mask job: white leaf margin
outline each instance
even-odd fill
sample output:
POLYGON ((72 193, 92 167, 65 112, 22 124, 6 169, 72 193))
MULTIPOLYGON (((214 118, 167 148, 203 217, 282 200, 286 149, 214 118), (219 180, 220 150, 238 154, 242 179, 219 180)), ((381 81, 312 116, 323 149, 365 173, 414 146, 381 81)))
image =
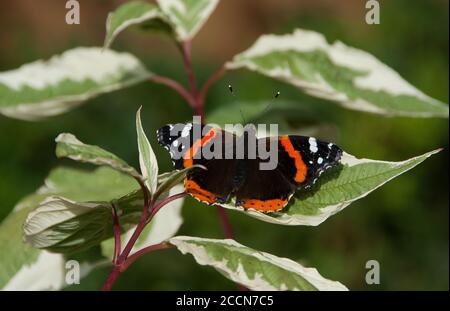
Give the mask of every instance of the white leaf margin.
MULTIPOLYGON (((119 34, 129 27, 141 24, 147 21, 154 19, 159 19, 164 20, 167 18, 162 13, 157 6, 152 7, 149 3, 148 11, 144 12, 141 16, 134 18, 129 19, 123 23, 112 32, 111 31, 111 21, 113 17, 115 12, 109 12, 106 23, 106 34, 104 45, 105 48, 108 48, 119 34)), ((146 2, 143 3, 147 4, 146 2)))
MULTIPOLYGON (((227 261, 216 261, 209 256, 204 246, 203 247, 190 242, 205 242, 213 244, 219 244, 228 245, 236 247, 247 247, 231 239, 222 240, 185 236, 177 236, 170 239, 169 243, 175 246, 183 254, 191 254, 200 265, 205 265, 213 267, 226 277, 251 289, 256 291, 267 290, 280 290, 261 278, 256 275, 254 279, 249 279, 241 265, 234 271, 227 267, 227 261)), ((320 275, 318 271, 314 268, 306 268, 294 261, 287 258, 281 258, 265 252, 255 251, 252 255, 254 258, 277 266, 283 269, 301 276, 308 282, 321 291, 345 291, 349 290, 344 285, 339 282, 326 279, 320 275)), ((282 288, 281 290, 289 290, 286 288, 282 288)))
MULTIPOLYGON (((177 19, 171 12, 172 9, 182 12, 186 13, 187 10, 186 5, 183 0, 156 0, 159 6, 163 12, 174 28, 177 35, 177 39, 182 42, 191 40, 197 33, 208 19, 217 6, 220 0, 206 0, 208 4, 197 17, 200 21, 196 23, 194 28, 189 30, 184 28, 177 19)), ((198 0, 203 1, 205 0, 198 0)))
MULTIPOLYGON (((52 291, 59 290, 69 285, 66 280, 66 274, 69 270, 66 269, 66 263, 71 259, 67 259, 61 254, 52 253, 47 251, 40 251, 40 252, 35 262, 22 266, 19 271, 15 274, 1 290, 6 291, 46 291, 50 290, 52 291)), ((109 260, 100 260, 96 262, 87 262, 87 261, 79 263, 80 271, 79 279, 82 279, 95 269, 110 263, 109 260)))
POLYGON ((299 225, 312 226, 318 226, 330 217, 338 213, 355 201, 361 199, 393 179, 416 166, 431 156, 441 151, 443 149, 437 149, 427 153, 399 162, 393 162, 367 159, 363 158, 359 159, 349 154, 344 152, 341 159, 341 164, 350 166, 366 163, 380 163, 392 165, 393 168, 412 162, 420 158, 424 158, 413 166, 389 178, 380 184, 359 196, 353 199, 319 209, 318 213, 314 215, 305 215, 301 214, 295 215, 289 215, 285 213, 279 213, 279 217, 273 217, 267 214, 251 209, 246 210, 241 207, 237 207, 230 204, 220 204, 225 208, 238 211, 255 218, 269 223, 295 226, 299 225))
MULTIPOLYGON (((410 95, 425 101, 431 105, 443 105, 443 103, 425 94, 405 80, 395 71, 367 52, 356 48, 350 47, 339 41, 329 44, 324 36, 318 32, 301 29, 296 29, 292 34, 280 35, 263 35, 247 50, 235 56, 232 61, 226 63, 225 67, 230 70, 242 68, 247 68, 257 72, 261 72, 260 68, 251 61, 252 57, 262 56, 271 52, 293 50, 304 52, 320 50, 326 53, 334 64, 358 71, 368 72, 368 76, 358 77, 353 81, 355 87, 363 89, 377 91, 384 91, 393 95, 410 95)), ((336 90, 327 83, 321 76, 316 77, 320 82, 311 82, 293 78, 290 72, 279 68, 268 71, 264 70, 264 75, 290 83, 305 90, 310 95, 338 102, 344 107, 374 113, 403 116, 411 116, 410 112, 389 112, 363 99, 359 98, 352 100, 344 93, 336 90)), ((414 115, 424 117, 435 116, 435 114, 425 112, 419 113, 414 111, 414 115)), ((445 117, 448 117, 448 109, 445 117)))
POLYGON ((158 171, 159 171, 157 159, 155 154, 142 127, 141 114, 142 107, 140 107, 136 115, 136 125, 137 135, 139 154, 139 161, 142 175, 145 181, 145 183, 151 194, 151 195, 155 194, 157 188, 158 180, 158 171))
POLYGON ((99 84, 98 88, 81 94, 73 95, 66 95, 37 102, 30 103, 26 102, 13 106, 0 107, 0 114, 14 118, 32 121, 60 114, 81 104, 85 101, 98 95, 120 89, 138 83, 147 79, 152 75, 136 57, 131 54, 95 47, 78 47, 64 52, 60 55, 56 55, 48 60, 40 60, 23 65, 19 68, 4 72, 0 72, 0 84, 19 93, 26 86, 38 90, 44 90, 50 86, 53 86, 66 79, 76 82, 80 82, 89 79, 99 84), (113 76, 124 73, 132 73, 129 79, 125 81, 101 85, 113 76))

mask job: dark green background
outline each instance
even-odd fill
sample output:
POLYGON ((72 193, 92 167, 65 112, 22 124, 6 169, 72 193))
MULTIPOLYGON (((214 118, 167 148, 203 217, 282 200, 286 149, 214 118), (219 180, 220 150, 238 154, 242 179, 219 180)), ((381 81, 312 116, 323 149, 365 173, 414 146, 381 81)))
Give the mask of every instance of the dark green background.
MULTIPOLYGON (((279 89, 283 99, 293 100, 304 106, 304 111, 295 114, 280 110, 263 119, 267 122, 277 122, 294 127, 324 123, 329 130, 321 138, 334 140, 346 151, 359 157, 387 160, 402 160, 441 147, 445 150, 361 200, 317 227, 289 227, 265 223, 238 213, 229 213, 236 240, 248 246, 298 261, 307 266, 314 266, 326 277, 340 281, 351 289, 374 290, 448 290, 449 263, 448 233, 448 119, 388 118, 342 109, 333 104, 304 95, 294 88, 248 72, 239 71, 224 76, 212 89, 207 101, 207 114, 216 108, 234 102, 227 89, 229 83, 233 84, 238 100, 267 100, 279 89), (381 267, 381 285, 365 285, 365 262, 371 259, 379 260, 381 267)), ((139 106, 143 104, 143 123, 148 134, 168 122, 181 122, 189 119, 192 113, 181 98, 166 87, 145 83, 128 89, 102 96, 69 113, 37 123, 24 122, 0 117, 0 220, 4 218, 21 198, 39 187, 50 169, 58 165, 73 163, 57 160, 54 155, 54 138, 61 132, 72 132, 85 142, 100 145, 138 167, 134 117, 139 106)), ((260 3, 268 8, 261 13, 255 0, 246 4, 247 18, 254 18, 259 26, 252 33, 289 33, 296 27, 311 29, 324 33, 330 42, 338 39, 348 44, 368 51, 396 70, 407 80, 432 97, 448 103, 448 1, 381 1, 381 25, 364 24, 364 5, 351 1, 349 15, 337 13, 338 5, 312 6, 307 9, 290 10, 289 14, 270 14, 269 0, 260 3)), ((210 268, 198 266, 190 256, 182 256, 173 249, 141 257, 119 280, 114 289, 134 290, 235 289, 235 285, 210 268)), ((10 44, 3 43, 0 55, 0 70, 12 69, 26 62, 51 55, 78 45, 102 45, 100 30, 91 30, 95 34, 87 39, 76 35, 77 29, 53 47, 41 44, 40 37, 28 25, 9 19, 4 25, 9 27, 10 44)), ((142 49, 139 43, 148 40, 145 35, 131 31, 121 36, 113 48, 129 51, 138 55, 152 71, 185 81, 185 75, 175 50, 165 40, 155 49, 142 49)), ((215 208, 202 205, 189 198, 185 203, 183 211, 184 223, 179 234, 215 238, 223 237, 215 208)), ((224 60, 233 56, 225 53, 216 57, 194 49, 194 63, 201 82, 224 60)), ((207 27, 202 33, 212 32, 217 42, 206 42, 219 47, 232 44, 238 53, 254 40, 241 40, 240 33, 233 34, 237 44, 221 40, 220 33, 228 29, 227 24, 240 21, 227 20, 218 12, 211 18, 221 17, 222 26, 207 27)), ((100 269, 72 289, 98 289, 107 275, 108 269, 100 269)), ((151 142, 157 154, 161 171, 170 170, 170 161, 165 151, 156 144, 155 137, 151 136, 151 142)), ((217 10, 227 10, 226 18, 234 18, 233 10, 241 10, 235 0, 233 4, 221 4, 217 10)), ((114 8, 118 2, 98 1, 98 10, 114 8)), ((103 25, 104 13, 97 15, 89 14, 87 18, 98 18, 98 25, 103 25)), ((0 20, 9 13, 0 7, 0 20)), ((197 41, 200 46, 205 46, 204 36, 197 41)), ((62 20, 54 21, 56 27, 62 20)))

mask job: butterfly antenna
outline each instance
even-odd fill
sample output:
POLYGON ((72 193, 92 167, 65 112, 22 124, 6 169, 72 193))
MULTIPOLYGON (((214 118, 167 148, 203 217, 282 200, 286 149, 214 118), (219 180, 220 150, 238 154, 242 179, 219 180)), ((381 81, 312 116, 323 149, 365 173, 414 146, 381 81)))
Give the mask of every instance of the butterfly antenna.
MULTIPOLYGON (((233 87, 230 83, 228 86, 228 88, 232 96, 236 99, 236 98, 233 87)), ((241 109, 239 108, 240 113, 242 120, 245 123, 243 124, 247 124, 246 120, 243 113, 241 109)))
POLYGON ((281 92, 279 91, 277 91, 270 102, 268 103, 261 114, 262 115, 264 115, 268 110, 274 102, 281 94, 281 92))

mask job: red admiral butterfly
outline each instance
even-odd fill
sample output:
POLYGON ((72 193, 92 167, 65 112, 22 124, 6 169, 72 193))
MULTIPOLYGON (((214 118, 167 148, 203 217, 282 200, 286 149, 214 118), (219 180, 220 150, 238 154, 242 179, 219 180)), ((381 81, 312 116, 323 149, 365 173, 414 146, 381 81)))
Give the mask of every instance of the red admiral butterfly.
POLYGON ((309 187, 315 183, 320 175, 327 169, 338 165, 343 151, 332 143, 323 142, 311 137, 289 135, 257 139, 246 131, 243 136, 236 136, 232 133, 205 125, 181 124, 165 125, 157 131, 158 142, 170 153, 175 169, 179 170, 199 164, 207 168, 207 170, 195 167, 187 173, 184 182, 185 191, 196 199, 209 204, 222 204, 228 202, 231 197, 235 197, 236 206, 240 206, 266 212, 270 212, 280 210, 286 206, 295 191, 309 187), (276 150, 277 161, 273 169, 267 170, 261 169, 261 164, 267 163, 267 159, 263 159, 262 141, 272 150, 276 150), (250 157, 250 148, 246 147, 243 152, 243 157, 237 156, 239 142, 245 142, 244 146, 251 146, 252 137, 256 142, 256 157, 250 157), (209 150, 221 156, 212 158, 204 156, 203 152, 209 150), (198 136, 194 135, 195 127, 199 127, 198 136))

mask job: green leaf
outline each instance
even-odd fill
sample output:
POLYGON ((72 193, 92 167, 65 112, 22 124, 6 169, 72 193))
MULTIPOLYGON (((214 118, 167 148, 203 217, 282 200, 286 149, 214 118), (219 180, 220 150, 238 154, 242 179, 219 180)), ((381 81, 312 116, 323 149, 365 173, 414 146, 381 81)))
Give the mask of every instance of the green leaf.
POLYGON ((341 211, 353 202, 364 197, 389 181, 416 166, 432 155, 441 150, 435 150, 425 154, 400 162, 392 162, 363 159, 358 159, 346 153, 343 154, 341 161, 341 166, 326 171, 312 188, 299 191, 291 200, 289 204, 281 212, 267 213, 263 213, 252 209, 244 210, 231 204, 220 204, 227 208, 240 211, 250 216, 267 222, 286 225, 306 225, 317 226, 331 216, 341 211))
POLYGON ((212 13, 219 2, 219 0, 157 0, 160 8, 173 26, 177 37, 177 40, 181 42, 191 40, 200 29, 212 13))
POLYGON ((136 125, 138 142, 139 154, 139 159, 141 171, 143 177, 146 185, 152 195, 156 192, 158 176, 158 165, 156 157, 152 148, 148 140, 142 127, 141 116, 141 108, 137 111, 136 120, 136 125))
POLYGON ((238 243, 233 240, 227 240, 211 239, 183 236, 178 236, 170 239, 170 243, 174 245, 184 254, 188 253, 193 255, 195 260, 201 265, 212 266, 228 279, 243 285, 252 290, 309 290, 348 290, 345 286, 338 282, 328 280, 321 276, 315 268, 306 268, 296 262, 286 258, 282 258, 263 252, 255 250, 238 243))
POLYGON ((141 62, 132 55, 94 47, 88 48, 79 47, 65 52, 46 61, 41 60, 24 65, 17 69, 0 73, 0 113, 13 118, 28 120, 36 120, 46 117, 60 114, 81 104, 85 101, 98 95, 120 89, 148 79, 152 75, 145 68, 141 62))
MULTIPOLYGON (((90 201, 108 201, 125 195, 136 190, 137 186, 134 179, 106 167, 102 167, 92 171, 83 171, 66 168, 58 168, 52 171, 41 188, 35 193, 26 197, 17 204, 14 210, 0 225, 0 247, 2 254, 0 261, 0 289, 30 290, 59 289, 64 285, 65 272, 63 256, 34 248, 23 242, 22 226, 28 214, 38 206, 40 202, 51 196, 63 196, 69 200, 90 201)), ((131 220, 131 215, 124 218, 131 220)))
POLYGON ((443 117, 448 118, 449 110, 447 105, 426 95, 403 79, 399 74, 381 62, 369 53, 347 46, 341 42, 336 42, 330 45, 326 40, 323 35, 312 31, 297 29, 293 34, 283 35, 266 35, 259 38, 251 48, 235 56, 233 60, 225 65, 229 69, 245 68, 296 86, 311 96, 327 99, 335 102, 346 108, 390 116, 429 117, 443 117))
POLYGON ((158 6, 146 2, 138 1, 131 1, 119 6, 115 11, 110 13, 108 16, 106 24, 106 36, 104 46, 108 48, 119 34, 126 29, 132 26, 139 26, 147 30, 161 31, 170 34, 173 30, 166 20, 166 18, 158 6))
POLYGON ((56 151, 57 158, 61 158, 65 157, 73 160, 91 164, 108 166, 126 174, 137 178, 141 178, 140 174, 132 167, 124 161, 113 154, 97 146, 84 144, 76 138, 73 134, 63 133, 58 136, 55 140, 57 144, 56 151))
MULTIPOLYGON (((183 198, 171 202, 166 205, 156 214, 152 220, 146 227, 141 234, 131 252, 130 255, 142 248, 163 242, 174 236, 180 228, 183 221, 181 211, 184 200, 183 198)), ((105 257, 112 258, 114 250, 114 237, 101 243, 102 252, 105 257)), ((136 226, 134 226, 125 231, 127 232, 121 235, 122 245, 126 245, 130 238, 136 226)), ((180 185, 171 189, 168 195, 173 195, 182 192, 184 188, 180 185)), ((142 206, 142 201, 140 201, 141 206, 142 206)))

